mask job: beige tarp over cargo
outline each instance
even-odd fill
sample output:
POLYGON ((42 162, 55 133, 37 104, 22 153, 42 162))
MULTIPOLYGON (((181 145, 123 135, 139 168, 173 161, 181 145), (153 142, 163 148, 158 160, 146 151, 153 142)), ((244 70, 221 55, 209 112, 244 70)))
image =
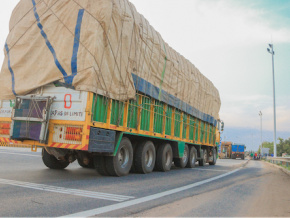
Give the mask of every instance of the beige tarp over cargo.
MULTIPOLYGON (((114 99, 121 100, 131 99, 135 97, 136 91, 140 91, 138 81, 143 81, 143 86, 154 88, 155 92, 159 90, 158 98, 164 102, 167 98, 179 102, 177 106, 181 109, 189 108, 201 117, 207 116, 217 119, 220 107, 220 100, 218 91, 209 80, 202 75, 197 68, 165 43, 159 33, 153 29, 145 18, 137 12, 134 6, 128 0, 21 0, 13 12, 10 22, 10 32, 5 45, 5 58, 0 75, 0 99, 12 99, 17 95, 24 95, 44 85, 57 81, 61 82, 78 90, 89 91, 107 96, 114 99)), ((170 104, 175 106, 176 102, 170 104)))

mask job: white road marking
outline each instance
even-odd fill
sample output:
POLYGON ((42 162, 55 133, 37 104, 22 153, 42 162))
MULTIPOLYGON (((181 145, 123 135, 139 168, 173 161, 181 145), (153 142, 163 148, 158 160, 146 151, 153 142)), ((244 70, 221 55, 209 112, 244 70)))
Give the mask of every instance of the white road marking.
POLYGON ((16 155, 29 156, 37 157, 41 157, 41 155, 37 155, 23 154, 19 153, 7 152, 0 151, 0 153, 11 154, 16 155))
POLYGON ((207 171, 218 171, 229 172, 229 170, 223 170, 209 169, 202 169, 196 168, 192 168, 192 170, 196 170, 207 171))
POLYGON ((174 189, 163 192, 145 197, 124 202, 111 205, 98 208, 81 212, 64 216, 62 217, 87 217, 101 214, 109 212, 139 204, 154 200, 183 191, 196 187, 200 186, 207 183, 214 181, 232 174, 235 173, 241 169, 242 168, 237 169, 229 172, 215 177, 198 182, 188 185, 174 189))
POLYGON ((112 194, 89 191, 74 189, 52 186, 40 184, 32 183, 17 181, 12 180, 0 179, 0 184, 10 185, 15 186, 27 188, 44 191, 59 193, 84 197, 99 199, 114 201, 120 202, 132 199, 135 197, 129 196, 118 195, 112 194))

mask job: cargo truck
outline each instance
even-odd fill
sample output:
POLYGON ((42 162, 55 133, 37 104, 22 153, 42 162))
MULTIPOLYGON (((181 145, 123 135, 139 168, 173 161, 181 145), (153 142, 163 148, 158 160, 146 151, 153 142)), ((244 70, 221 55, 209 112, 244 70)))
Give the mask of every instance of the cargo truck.
POLYGON ((100 175, 125 176, 131 171, 139 173, 149 173, 154 170, 169 171, 172 166, 194 168, 197 161, 201 167, 208 163, 212 165, 216 164, 217 154, 217 146, 223 126, 222 122, 219 118, 220 100, 218 91, 209 80, 204 77, 196 67, 165 43, 159 33, 154 30, 143 16, 138 13, 133 5, 128 0, 47 1, 21 0, 13 12, 10 22, 10 32, 5 45, 5 58, 0 75, 1 90, 0 95, 0 141, 2 145, 13 144, 24 144, 31 145, 33 150, 42 146, 42 160, 47 167, 53 169, 63 169, 76 160, 84 168, 95 168, 100 175))
POLYGON ((232 144, 231 149, 231 158, 233 159, 240 158, 244 160, 245 154, 245 145, 239 144, 232 144))

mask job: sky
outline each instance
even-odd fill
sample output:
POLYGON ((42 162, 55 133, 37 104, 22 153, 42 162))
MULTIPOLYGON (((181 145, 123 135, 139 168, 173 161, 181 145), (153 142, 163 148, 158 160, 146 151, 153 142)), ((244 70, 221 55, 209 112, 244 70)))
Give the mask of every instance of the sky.
MULTIPOLYGON (((259 111, 262 111, 262 130, 269 133, 273 132, 273 94, 272 61, 271 55, 267 51, 268 44, 273 42, 275 53, 274 59, 275 67, 277 133, 283 132, 283 137, 290 137, 290 54, 290 1, 285 0, 177 0, 130 0, 136 7, 139 13, 143 14, 150 23, 161 35, 169 45, 193 63, 206 77, 212 81, 219 91, 222 103, 219 117, 225 122, 225 130, 240 129, 256 132, 260 129, 260 122, 259 111)), ((8 33, 10 15, 18 0, 0 1, 0 47, 4 48, 4 44, 8 33)), ((4 58, 4 50, 0 54, 0 64, 4 58)), ((242 135, 231 137, 237 137, 242 141, 242 135)), ((274 141, 268 135, 268 141, 274 141)))

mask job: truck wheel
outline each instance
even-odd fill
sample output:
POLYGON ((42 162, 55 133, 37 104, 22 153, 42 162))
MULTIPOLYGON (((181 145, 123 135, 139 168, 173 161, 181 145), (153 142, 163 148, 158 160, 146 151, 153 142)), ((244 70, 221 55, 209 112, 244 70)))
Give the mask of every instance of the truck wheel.
POLYGON ((58 160, 52 155, 51 155, 47 152, 45 148, 43 148, 42 151, 42 158, 43 162, 48 168, 53 169, 65 169, 69 164, 69 162, 68 161, 64 161, 58 160))
POLYGON ((93 158, 89 158, 89 162, 86 166, 86 163, 85 165, 82 159, 81 158, 77 158, 78 163, 81 167, 86 168, 92 168, 93 170, 94 167, 93 158))
POLYGON ((173 154, 172 149, 170 144, 166 143, 158 147, 157 151, 156 160, 156 170, 165 172, 170 170, 172 165, 173 154))
POLYGON ((124 176, 128 174, 131 168, 133 161, 133 150, 132 145, 129 139, 125 137, 121 140, 116 156, 110 157, 106 157, 105 160, 106 165, 108 173, 112 176, 124 176))
POLYGON ((213 161, 209 162, 209 165, 215 165, 216 163, 216 149, 213 149, 212 154, 213 152, 213 161))
POLYGON ((153 170, 155 165, 156 153, 154 144, 150 141, 147 141, 141 144, 142 145, 137 146, 134 159, 134 168, 137 173, 143 173, 141 174, 151 173, 153 170))
POLYGON ((189 151, 189 157, 186 167, 189 168, 194 168, 195 166, 196 160, 196 156, 197 152, 195 148, 196 147, 190 146, 189 151))
POLYGON ((199 166, 205 166, 207 162, 207 150, 205 149, 203 149, 203 159, 199 160, 199 166))
POLYGON ((95 168, 100 175, 104 176, 108 176, 109 174, 106 167, 105 158, 107 157, 101 156, 96 156, 93 158, 94 166, 95 168))
POLYGON ((187 165, 189 157, 189 149, 187 144, 185 144, 184 153, 182 158, 174 158, 174 162, 175 166, 182 168, 183 168, 187 165))

